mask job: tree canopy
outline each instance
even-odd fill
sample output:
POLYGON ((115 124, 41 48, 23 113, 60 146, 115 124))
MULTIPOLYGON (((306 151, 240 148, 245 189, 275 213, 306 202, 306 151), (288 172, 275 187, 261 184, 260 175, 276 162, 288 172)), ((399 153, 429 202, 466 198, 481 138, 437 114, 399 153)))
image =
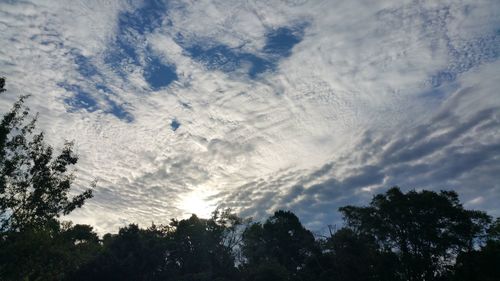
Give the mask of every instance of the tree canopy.
MULTIPOLYGON (((59 268, 50 268, 65 259, 58 257, 57 249, 64 245, 62 237, 68 237, 67 229, 62 229, 57 219, 62 215, 66 215, 83 205, 85 200, 92 197, 92 190, 88 189, 74 196, 69 195, 74 176, 69 168, 77 163, 78 158, 73 152, 73 146, 71 142, 67 142, 59 153, 55 153, 53 148, 45 143, 43 132, 36 133, 36 116, 30 116, 29 109, 23 104, 28 96, 21 96, 9 112, 4 115, 0 122, 0 275, 3 280, 20 280, 25 278, 29 280, 43 276, 48 279, 53 279, 60 275, 59 268)), ((5 78, 0 78, 0 92, 5 92, 5 78)))
MULTIPOLYGON (((82 206, 85 200, 92 197, 92 190, 88 189, 75 196, 70 197, 69 193, 74 176, 68 168, 77 163, 78 158, 73 152, 73 146, 72 142, 67 142, 58 154, 54 153, 54 149, 44 141, 44 132, 35 133, 36 117, 29 117, 29 108, 23 105, 27 96, 21 96, 8 113, 4 115, 0 123, 0 230, 17 230, 25 228, 43 227, 61 215, 65 215, 82 206)), ((5 91, 5 80, 3 77, 0 84, 1 92, 5 91)))
POLYGON ((385 194, 380 194, 374 197, 369 206, 365 207, 346 206, 339 209, 346 220, 347 227, 360 234, 372 237, 383 251, 391 251, 397 255, 400 266, 399 273, 403 280, 434 280, 442 275, 446 275, 446 271, 460 252, 473 250, 475 246, 482 245, 491 218, 485 212, 465 210, 459 201, 457 193, 450 191, 442 191, 438 193, 431 191, 411 191, 405 194, 398 187, 390 188, 385 194))

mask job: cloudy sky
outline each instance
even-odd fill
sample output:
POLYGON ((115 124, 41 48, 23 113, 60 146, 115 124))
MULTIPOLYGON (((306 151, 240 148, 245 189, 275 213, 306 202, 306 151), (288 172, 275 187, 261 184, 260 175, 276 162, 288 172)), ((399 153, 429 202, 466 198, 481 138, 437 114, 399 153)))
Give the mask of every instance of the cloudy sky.
POLYGON ((5 113, 19 94, 33 94, 28 103, 33 112, 40 112, 39 128, 45 131, 51 145, 60 146, 65 139, 74 140, 80 159, 74 191, 82 191, 94 177, 99 181, 92 200, 69 217, 75 222, 93 224, 99 232, 115 231, 126 223, 168 222, 171 217, 184 217, 194 212, 205 216, 217 206, 229 206, 257 220, 280 208, 293 210, 310 229, 318 230, 341 221, 336 208, 348 204, 367 204, 373 195, 395 185, 408 189, 456 189, 467 208, 486 210, 492 215, 500 216, 500 35, 500 0, 411 1, 334 0, 228 1, 217 0, 153 1, 85 0, 79 1, 1 1, 0 5, 0 75, 7 77, 9 93, 0 98, 0 110, 5 113))

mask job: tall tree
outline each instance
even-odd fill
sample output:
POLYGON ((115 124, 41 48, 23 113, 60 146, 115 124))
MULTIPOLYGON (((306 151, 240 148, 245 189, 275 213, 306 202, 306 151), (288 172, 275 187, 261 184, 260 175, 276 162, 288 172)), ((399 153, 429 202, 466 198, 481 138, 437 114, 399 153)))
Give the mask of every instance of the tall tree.
MULTIPOLYGON (((77 163, 78 158, 73 151, 73 146, 72 142, 66 142, 60 153, 55 155, 53 148, 45 143, 43 133, 35 133, 36 117, 29 119, 29 108, 23 105, 27 96, 22 96, 14 105, 10 111, 4 115, 0 123, 0 231, 15 230, 26 228, 42 227, 47 225, 62 214, 67 215, 76 208, 81 207, 85 200, 92 197, 92 190, 88 189, 71 198, 69 193, 74 176, 68 168, 77 163)), ((1 79, 2 88, 0 92, 4 92, 5 79, 1 79)))
POLYGON ((323 252, 310 258, 303 272, 303 280, 318 281, 378 281, 387 280, 396 281, 400 280, 394 273, 397 266, 397 260, 392 253, 380 251, 375 242, 371 237, 361 234, 357 234, 349 228, 341 228, 328 238, 319 241, 322 246, 323 252))
POLYGON ((235 280, 237 275, 232 248, 232 244, 228 240, 228 228, 233 225, 229 221, 234 219, 234 217, 224 217, 214 213, 214 217, 207 219, 201 219, 194 215, 187 219, 179 221, 173 220, 170 225, 173 230, 169 236, 172 242, 167 262, 167 266, 179 274, 177 280, 195 281, 210 280, 235 280))
POLYGON ((438 280, 447 274, 458 253, 462 251, 471 251, 478 243, 482 243, 491 218, 483 212, 466 210, 461 206, 457 193, 450 191, 442 191, 438 193, 431 191, 411 191, 405 194, 399 188, 393 187, 385 193, 375 196, 368 207, 345 206, 340 209, 346 221, 347 226, 357 233, 373 237, 383 251, 392 251, 397 255, 401 267, 399 272, 403 280, 416 281, 438 280))
POLYGON ((500 280, 500 218, 497 218, 495 222, 489 227, 487 235, 487 240, 485 245, 479 249, 460 253, 454 266, 454 281, 491 281, 500 280))
POLYGON ((66 280, 128 280, 146 281, 153 280, 173 280, 168 278, 160 278, 163 276, 168 276, 164 269, 164 265, 168 251, 168 241, 166 237, 167 232, 160 228, 153 226, 147 229, 140 229, 135 223, 119 229, 118 234, 106 234, 103 238, 102 246, 95 259, 85 264, 69 276, 66 280))
POLYGON ((72 275, 69 280, 139 280, 150 281, 154 280, 197 281, 207 281, 211 280, 224 281, 238 280, 238 274, 231 246, 234 239, 231 228, 240 220, 233 214, 222 212, 209 219, 201 219, 194 215, 189 218, 178 221, 174 220, 167 226, 153 226, 146 229, 142 229, 133 224, 120 229, 118 234, 106 234, 103 239, 103 247, 96 259, 84 266, 72 275))
MULTIPOLYGON (((295 278, 298 273, 304 266, 307 259, 318 252, 318 249, 313 234, 303 226, 297 216, 291 212, 281 210, 276 212, 262 224, 260 223, 255 223, 249 226, 243 234, 242 249, 244 255, 246 259, 245 268, 251 274, 259 275, 259 270, 270 270, 267 266, 263 268, 262 264, 278 264, 288 272, 291 278, 295 278)), ((282 268, 276 269, 281 277, 282 268)))
MULTIPOLYGON (((92 196, 92 190, 88 189, 75 196, 71 197, 69 193, 74 176, 68 168, 77 163, 78 158, 73 152, 72 143, 67 142, 58 154, 55 154, 53 148, 45 143, 43 133, 35 133, 36 117, 30 118, 29 109, 23 104, 27 96, 22 96, 2 118, 0 122, 0 280, 60 280, 68 268, 59 261, 65 260, 59 254, 63 252, 69 253, 70 248, 60 248, 59 245, 72 245, 56 242, 62 230, 58 218, 83 205, 85 200, 92 196)), ((0 93, 5 91, 5 78, 0 78, 0 93)))

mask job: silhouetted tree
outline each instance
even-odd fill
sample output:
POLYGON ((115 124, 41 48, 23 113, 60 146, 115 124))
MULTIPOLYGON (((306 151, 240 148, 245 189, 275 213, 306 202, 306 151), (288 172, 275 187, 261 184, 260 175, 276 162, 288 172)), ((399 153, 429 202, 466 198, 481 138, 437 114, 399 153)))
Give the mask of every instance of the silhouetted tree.
POLYGON ((257 264, 248 265, 244 270, 243 276, 242 280, 255 281, 285 281, 292 280, 293 276, 284 266, 279 263, 274 259, 272 259, 267 262, 261 262, 257 264))
POLYGON ((68 168, 76 163, 78 158, 73 152, 72 143, 67 142, 59 154, 55 155, 52 147, 45 143, 43 133, 34 134, 36 117, 28 121, 29 109, 23 105, 27 96, 22 96, 14 105, 10 112, 4 115, 0 123, 0 230, 16 230, 24 228, 42 227, 62 214, 68 214, 76 208, 81 207, 86 199, 92 197, 92 191, 89 189, 71 199, 68 194, 74 177, 68 168))
POLYGON ((398 274, 405 280, 413 281, 424 280, 439 280, 447 275, 451 265, 459 252, 473 250, 475 246, 482 241, 491 218, 482 212, 465 210, 460 203, 457 194, 451 191, 443 191, 439 193, 428 191, 402 193, 399 188, 393 187, 385 193, 375 196, 368 207, 345 206, 340 209, 346 221, 347 226, 356 233, 373 237, 382 251, 392 251, 397 255, 400 265, 398 274))
POLYGON ((477 250, 463 252, 459 254, 454 267, 454 276, 453 280, 458 281, 489 281, 500 280, 500 218, 497 218, 495 222, 489 227, 486 245, 477 250))
MULTIPOLYGON (((56 219, 61 215, 66 214, 83 205, 85 200, 91 197, 93 192, 89 189, 71 198, 69 193, 74 176, 68 169, 79 160, 73 152, 71 143, 67 142, 59 154, 54 155, 53 148, 45 143, 43 133, 34 134, 36 117, 29 119, 29 109, 23 105, 27 96, 21 96, 10 111, 4 115, 0 122, 0 280, 59 280, 64 274, 66 267, 61 265, 58 261, 59 250, 66 252, 56 242, 61 232, 60 224, 56 219)), ((1 78, 0 83, 0 92, 4 92, 5 79, 1 78)))
POLYGON ((210 219, 200 219, 196 215, 192 215, 189 219, 179 221, 173 220, 170 226, 174 229, 169 236, 172 242, 167 261, 168 267, 179 273, 176 280, 234 280, 237 275, 233 253, 230 245, 225 244, 228 224, 227 226, 228 221, 220 217, 214 217, 210 219))
POLYGON ((334 233, 332 236, 325 240, 321 241, 323 252, 309 259, 307 264, 303 272, 303 280, 330 281, 356 281, 387 280, 396 281, 400 279, 394 274, 394 269, 397 265, 397 261, 396 257, 393 253, 379 251, 378 246, 372 237, 361 234, 357 234, 349 228, 342 228, 334 233))
POLYGON ((228 230, 240 221, 232 214, 225 212, 220 213, 214 213, 214 217, 207 219, 201 219, 194 215, 187 219, 178 221, 174 220, 167 226, 152 226, 147 229, 142 229, 133 224, 121 229, 118 234, 106 234, 103 238, 103 245, 98 257, 73 274, 68 280, 173 280, 177 281, 230 280, 238 280, 238 273, 230 245, 227 244, 228 230))
POLYGON ((160 277, 165 274, 163 266, 166 258, 168 241, 166 238, 167 232, 163 229, 153 226, 147 229, 140 229, 135 223, 128 226, 121 228, 117 234, 106 234, 103 238, 103 244, 97 257, 92 261, 86 264, 70 276, 67 280, 161 280, 160 277))
MULTIPOLYGON (((286 269, 292 279, 296 277, 298 272, 304 267, 306 260, 311 256, 319 252, 314 237, 311 232, 303 227, 296 215, 288 211, 278 211, 263 223, 255 223, 249 226, 243 233, 242 248, 246 261, 243 267, 245 271, 250 272, 249 276, 260 270, 267 270, 269 269, 261 264, 275 263, 286 269)), ((276 272, 282 272, 279 268, 276 272)))
POLYGON ((26 229, 22 231, 12 232, 5 236, 0 243, 0 261, 1 269, 0 280, 63 280, 72 272, 76 270, 84 264, 94 259, 99 248, 99 243, 97 235, 92 231, 92 227, 85 225, 77 225, 73 226, 65 224, 60 227, 59 223, 51 227, 32 229, 26 229))

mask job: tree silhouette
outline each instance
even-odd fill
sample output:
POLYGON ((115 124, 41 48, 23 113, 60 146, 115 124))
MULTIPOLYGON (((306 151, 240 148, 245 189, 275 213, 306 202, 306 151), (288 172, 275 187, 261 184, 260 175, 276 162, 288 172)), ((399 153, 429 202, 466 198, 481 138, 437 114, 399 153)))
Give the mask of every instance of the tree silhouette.
POLYGON ((399 272, 403 280, 415 281, 426 280, 439 280, 442 276, 446 276, 457 255, 462 251, 472 251, 476 245, 484 242, 483 237, 492 218, 482 212, 465 210, 460 203, 457 194, 451 191, 443 191, 439 193, 428 191, 402 193, 399 188, 393 187, 385 193, 375 196, 368 207, 345 206, 339 209, 344 216, 347 226, 356 233, 373 237, 383 251, 391 251, 397 255, 400 265, 399 272))
POLYGON ((92 191, 89 189, 71 199, 68 194, 74 177, 69 170, 70 166, 77 163, 78 158, 73 152, 73 145, 70 141, 66 143, 58 155, 54 155, 53 148, 45 143, 43 133, 35 134, 36 116, 28 121, 29 109, 23 105, 27 96, 22 96, 14 105, 10 112, 4 115, 0 123, 0 230, 18 230, 24 228, 42 227, 63 214, 68 214, 76 208, 81 207, 86 199, 92 197, 92 191))
POLYGON ((320 242, 322 246, 323 252, 309 259, 303 273, 303 280, 332 281, 357 281, 388 280, 395 281, 399 280, 393 270, 397 265, 397 260, 394 254, 390 252, 385 252, 379 251, 378 247, 374 240, 370 237, 362 234, 357 234, 349 228, 341 228, 328 238, 320 242))
MULTIPOLYGON (((242 251, 247 261, 244 268, 252 274, 257 274, 261 270, 269 271, 269 268, 261 265, 268 263, 278 264, 286 270, 290 276, 294 278, 304 266, 307 258, 319 252, 314 237, 311 232, 303 227, 296 215, 291 212, 281 210, 276 212, 262 224, 260 223, 255 223, 249 226, 243 234, 242 251)), ((283 271, 278 268, 277 272, 283 271)))
POLYGON ((226 226, 219 224, 216 219, 200 219, 196 215, 192 215, 189 219, 179 221, 173 220, 170 226, 174 228, 170 236, 173 248, 171 249, 169 257, 167 261, 169 268, 175 268, 179 273, 178 280, 234 280, 236 274, 236 268, 234 264, 234 258, 230 247, 224 243, 226 226))
POLYGON ((158 226, 154 225, 146 229, 141 229, 136 225, 132 224, 119 230, 118 234, 108 234, 104 236, 102 247, 98 257, 92 262, 87 264, 70 276, 69 280, 180 280, 193 281, 216 280, 222 281, 239 280, 238 273, 230 246, 225 243, 229 224, 228 220, 234 218, 233 214, 229 217, 223 214, 207 219, 201 219, 194 215, 187 219, 178 221, 174 219, 168 226, 158 226))
POLYGON ((164 280, 159 278, 167 274, 164 271, 164 262, 167 256, 167 246, 168 240, 165 238, 167 233, 163 230, 153 226, 147 229, 140 229, 135 223, 128 226, 124 227, 119 230, 118 234, 107 234, 103 237, 102 246, 96 258, 90 262, 84 265, 68 277, 67 280, 135 280, 139 281, 144 280, 164 280))
POLYGON ((491 224, 488 230, 486 244, 479 249, 460 253, 455 264, 453 280, 458 281, 489 281, 500 280, 500 218, 497 218, 495 222, 491 224))
MULTIPOLYGON (((56 280, 63 275, 65 267, 61 266, 58 249, 64 252, 58 245, 64 245, 58 238, 62 228, 57 220, 60 215, 67 214, 84 204, 85 200, 92 196, 91 188, 71 198, 69 193, 74 177, 69 168, 77 162, 78 158, 74 155, 72 143, 66 143, 59 154, 55 154, 53 148, 45 143, 43 133, 35 133, 36 116, 30 119, 29 110, 23 103, 28 96, 22 96, 3 117, 0 122, 0 277, 4 280, 29 280, 33 279, 42 280, 56 280)), ((3 77, 0 81, 0 92, 4 92, 5 80, 3 77)))

